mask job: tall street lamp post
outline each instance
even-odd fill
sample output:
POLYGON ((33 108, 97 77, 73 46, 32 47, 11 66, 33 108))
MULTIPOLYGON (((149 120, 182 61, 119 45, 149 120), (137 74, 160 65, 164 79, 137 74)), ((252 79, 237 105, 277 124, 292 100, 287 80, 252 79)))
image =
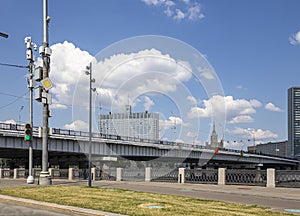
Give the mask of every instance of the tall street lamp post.
POLYGON ((35 51, 37 50, 37 46, 34 42, 33 44, 31 37, 26 37, 24 40, 24 41, 26 45, 26 58, 29 62, 29 79, 27 80, 28 82, 28 87, 30 91, 30 106, 29 104, 30 112, 30 129, 29 150, 29 174, 27 179, 27 183, 29 184, 33 184, 34 182, 34 177, 32 176, 33 158, 33 151, 32 146, 33 139, 32 135, 33 121, 33 90, 34 86, 33 81, 33 70, 34 62, 32 50, 32 46, 33 46, 35 51))
POLYGON ((50 17, 48 15, 48 0, 43 0, 43 45, 39 48, 39 52, 42 56, 43 61, 42 76, 43 80, 41 81, 44 87, 42 92, 43 110, 42 114, 43 116, 42 139, 42 170, 40 175, 39 184, 42 185, 51 185, 51 176, 48 170, 48 144, 49 128, 48 124, 49 118, 49 103, 50 94, 47 92, 52 85, 48 77, 49 76, 50 60, 50 56, 52 52, 49 47, 48 38, 48 25, 50 21, 50 17), (47 86, 49 83, 49 89, 47 86))
POLYGON ((92 78, 92 63, 90 63, 89 66, 86 67, 87 70, 85 71, 86 75, 89 75, 89 143, 88 168, 88 187, 91 187, 92 185, 92 181, 91 164, 92 163, 91 161, 92 139, 92 92, 96 91, 96 89, 94 88, 92 88, 92 83, 96 82, 94 81, 96 80, 92 78))

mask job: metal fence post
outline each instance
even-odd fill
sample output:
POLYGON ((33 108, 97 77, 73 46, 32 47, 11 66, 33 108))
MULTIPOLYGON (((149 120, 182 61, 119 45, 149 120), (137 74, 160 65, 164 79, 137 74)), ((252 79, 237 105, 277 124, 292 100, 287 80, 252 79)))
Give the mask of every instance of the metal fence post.
POLYGON ((225 185, 226 183, 226 168, 218 168, 218 185, 225 185))
POLYGON ((4 169, 0 168, 0 180, 3 176, 3 170, 4 169))
POLYGON ((269 168, 271 169, 267 169, 267 184, 266 186, 270 188, 275 188, 275 169, 273 168, 269 168))

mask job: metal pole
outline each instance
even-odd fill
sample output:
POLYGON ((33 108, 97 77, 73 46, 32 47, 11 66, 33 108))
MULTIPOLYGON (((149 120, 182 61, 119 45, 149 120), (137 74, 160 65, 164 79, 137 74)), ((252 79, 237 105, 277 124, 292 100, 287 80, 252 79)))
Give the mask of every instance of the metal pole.
POLYGON ((33 139, 32 133, 33 127, 33 87, 34 89, 33 82, 33 60, 30 60, 29 68, 30 74, 29 84, 30 94, 30 107, 29 105, 30 111, 30 125, 32 129, 31 132, 31 138, 29 142, 29 174, 27 179, 27 183, 29 184, 33 184, 34 182, 34 177, 32 176, 33 158, 33 151, 32 147, 33 139))
POLYGON ((88 187, 91 187, 92 185, 91 161, 91 152, 92 148, 91 144, 92 132, 92 63, 90 63, 89 68, 90 84, 89 89, 89 157, 88 168, 89 172, 88 181, 88 187))
MULTIPOLYGON (((49 132, 48 126, 49 108, 48 101, 45 102, 47 103, 43 103, 43 113, 42 111, 43 117, 42 138, 42 171, 40 177, 40 185, 50 185, 51 183, 51 177, 48 171, 48 130, 49 132)), ((47 13, 48 9, 48 2, 47 0, 43 0, 43 36, 44 34, 43 40, 43 44, 44 52, 42 53, 43 63, 43 79, 47 78, 49 74, 49 70, 50 58, 47 52, 46 51, 49 46, 48 41, 48 28, 49 18, 47 13)), ((48 93, 48 91, 44 89, 42 93, 48 93)))

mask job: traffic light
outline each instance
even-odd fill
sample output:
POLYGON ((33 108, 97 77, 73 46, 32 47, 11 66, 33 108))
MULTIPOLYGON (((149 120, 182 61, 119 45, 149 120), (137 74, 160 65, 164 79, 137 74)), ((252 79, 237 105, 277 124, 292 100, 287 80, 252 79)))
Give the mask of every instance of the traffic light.
POLYGON ((32 129, 30 124, 25 124, 24 129, 24 140, 27 141, 31 141, 32 131, 32 129))

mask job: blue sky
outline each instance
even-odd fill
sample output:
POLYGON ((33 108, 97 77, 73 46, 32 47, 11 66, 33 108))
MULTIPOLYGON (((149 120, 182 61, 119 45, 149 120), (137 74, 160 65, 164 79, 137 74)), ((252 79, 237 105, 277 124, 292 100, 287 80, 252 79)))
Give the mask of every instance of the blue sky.
MULTIPOLYGON (((49 15, 51 19, 49 31, 49 42, 56 54, 53 54, 53 73, 49 76, 58 83, 53 91, 54 97, 53 116, 50 121, 50 126, 72 128, 75 120, 69 86, 78 75, 86 63, 99 52, 112 44, 124 39, 144 35, 159 35, 177 39, 192 46, 205 56, 217 75, 222 85, 229 116, 226 120, 226 128, 217 125, 219 137, 224 137, 228 147, 244 148, 251 143, 247 140, 255 137, 257 142, 279 141, 287 139, 287 89, 292 86, 299 86, 300 80, 299 72, 300 66, 300 2, 296 0, 229 0, 225 1, 217 0, 203 1, 131 0, 123 1, 111 0, 65 1, 53 0, 49 2, 49 15), (72 64, 73 68, 67 65, 72 64)), ((2 0, 0 11, 1 16, 0 31, 9 34, 9 39, 0 38, 0 63, 26 65, 24 37, 32 36, 34 42, 40 46, 42 41, 42 1, 27 0, 29 1, 2 0)), ((28 121, 28 92, 24 97, 18 98, 27 92, 25 77, 28 72, 24 69, 0 66, 1 79, 0 84, 0 120, 4 122, 8 120, 19 121, 19 112, 22 121, 28 121), (20 111, 22 104, 25 108, 20 111)), ((157 95, 144 95, 140 102, 136 101, 133 111, 142 112, 147 99, 150 111, 162 113, 165 132, 163 139, 172 140, 172 125, 176 124, 178 130, 186 126, 183 116, 180 116, 176 107, 172 108, 167 99, 157 95)), ((194 106, 197 111, 193 118, 201 120, 198 138, 184 135, 177 140, 201 143, 207 141, 212 121, 206 105, 213 100, 203 93, 203 89, 198 93, 192 82, 185 82, 186 87, 193 91, 195 102, 194 106)), ((41 108, 39 103, 35 103, 35 125, 40 125, 41 108)), ((85 118, 81 125, 85 126, 85 118)), ((100 103, 97 97, 95 103, 100 103)), ((95 110, 95 115, 100 111, 95 110)))

